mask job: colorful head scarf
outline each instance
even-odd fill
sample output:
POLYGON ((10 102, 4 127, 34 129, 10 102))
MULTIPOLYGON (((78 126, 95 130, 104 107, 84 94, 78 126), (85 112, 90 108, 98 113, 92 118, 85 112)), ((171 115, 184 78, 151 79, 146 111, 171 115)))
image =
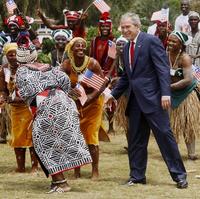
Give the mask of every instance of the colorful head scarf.
POLYGON ((9 26, 14 25, 18 28, 19 28, 24 25, 24 22, 21 16, 12 15, 14 16, 10 16, 6 21, 7 22, 5 22, 8 27, 11 27, 9 26))
POLYGON ((101 26, 103 24, 107 24, 111 27, 109 28, 112 28, 112 21, 110 17, 108 12, 105 12, 100 16, 99 21, 99 26, 101 26))
MULTIPOLYGON (((5 24, 9 27, 12 25, 14 25, 19 29, 25 26, 24 20, 21 16, 13 15, 9 17, 5 20, 5 24)), ((28 24, 32 24, 34 21, 34 19, 32 17, 26 16, 26 21, 27 19, 28 24)))
POLYGON ((190 44, 192 40, 192 38, 186 34, 182 32, 178 31, 174 31, 169 35, 173 35, 177 37, 181 42, 184 46, 186 46, 190 44))
POLYGON ((76 37, 72 39, 67 45, 65 49, 65 51, 66 51, 69 58, 72 59, 73 55, 72 50, 72 48, 75 42, 79 40, 83 41, 86 45, 87 44, 86 40, 82 39, 84 38, 78 37, 76 37))
POLYGON ((60 35, 65 37, 67 40, 68 41, 69 41, 73 38, 73 34, 71 30, 62 29, 58 29, 58 30, 53 31, 52 36, 55 40, 56 36, 60 35))
POLYGON ((66 49, 69 60, 70 59, 72 70, 73 68, 73 71, 79 74, 83 72, 87 67, 90 61, 90 58, 89 57, 85 55, 84 58, 84 60, 82 66, 78 67, 76 66, 73 53, 72 48, 73 47, 75 42, 79 40, 81 40, 83 43, 88 44, 85 42, 87 41, 80 37, 76 37, 74 38, 67 44, 66 49))
POLYGON ((82 10, 78 11, 72 11, 65 9, 64 8, 63 12, 67 20, 76 20, 80 19, 81 16, 83 12, 82 10))
POLYGON ((156 21, 157 26, 156 31, 158 31, 158 27, 161 26, 165 26, 167 28, 168 32, 171 32, 172 30, 172 26, 170 22, 165 21, 161 22, 163 21, 156 21))
POLYGON ((6 54, 12 50, 16 50, 18 46, 17 47, 17 43, 6 43, 3 48, 3 54, 6 55, 8 55, 6 54))
POLYGON ((16 51, 16 55, 17 61, 24 64, 27 63, 32 63, 37 60, 37 56, 38 56, 36 48, 31 42, 29 45, 30 46, 18 46, 17 50, 16 51))

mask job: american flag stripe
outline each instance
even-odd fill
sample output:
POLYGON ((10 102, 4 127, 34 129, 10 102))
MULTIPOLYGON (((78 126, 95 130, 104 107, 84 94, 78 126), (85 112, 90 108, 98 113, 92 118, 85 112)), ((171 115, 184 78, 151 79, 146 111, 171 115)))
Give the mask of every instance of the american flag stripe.
POLYGON ((194 72, 193 75, 199 82, 200 80, 200 74, 194 72))
POLYGON ((193 75, 199 82, 200 80, 200 68, 198 67, 196 67, 193 71, 193 75))
POLYGON ((15 0, 7 0, 6 3, 7 10, 9 14, 13 14, 13 10, 17 8, 17 6, 15 2, 13 1, 15 0))
POLYGON ((101 13, 108 12, 110 11, 110 7, 104 2, 106 1, 100 0, 95 0, 93 3, 101 13))
POLYGON ((95 78, 91 79, 86 77, 83 77, 82 82, 83 82, 92 87, 96 89, 96 90, 100 90, 100 89, 104 82, 104 80, 102 81, 97 78, 93 77, 95 78))
POLYGON ((98 90, 100 90, 101 86, 104 84, 105 80, 106 79, 102 78, 99 76, 93 73, 92 71, 88 70, 87 70, 84 75, 81 81, 81 82, 85 83, 89 86, 90 86, 95 89, 98 90))
POLYGON ((116 57, 116 44, 110 40, 108 42, 109 49, 108 47, 108 56, 112 58, 113 59, 117 58, 116 57))

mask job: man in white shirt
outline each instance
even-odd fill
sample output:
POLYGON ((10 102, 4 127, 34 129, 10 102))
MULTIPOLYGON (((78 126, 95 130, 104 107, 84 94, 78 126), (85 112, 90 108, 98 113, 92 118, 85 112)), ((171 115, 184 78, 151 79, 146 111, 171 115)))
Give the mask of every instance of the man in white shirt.
POLYGON ((200 67, 200 29, 198 27, 200 23, 200 17, 199 13, 195 12, 196 11, 191 11, 189 14, 189 22, 191 29, 191 31, 187 34, 192 37, 192 41, 186 48, 186 52, 191 56, 193 64, 199 67, 200 67))
POLYGON ((180 31, 186 33, 188 33, 190 30, 190 26, 188 22, 188 15, 190 11, 190 4, 189 0, 181 0, 181 8, 182 14, 177 17, 175 21, 175 31, 180 31))

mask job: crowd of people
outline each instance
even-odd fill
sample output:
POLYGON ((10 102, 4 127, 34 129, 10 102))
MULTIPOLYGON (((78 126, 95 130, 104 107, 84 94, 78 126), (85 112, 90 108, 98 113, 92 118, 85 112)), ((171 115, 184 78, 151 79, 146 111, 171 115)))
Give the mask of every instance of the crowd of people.
POLYGON ((200 68, 200 17, 198 12, 190 10, 189 0, 181 0, 181 7, 182 14, 178 16, 173 26, 169 21, 157 20, 155 24, 155 30, 149 34, 141 31, 141 21, 137 14, 129 12, 121 16, 120 22, 121 36, 116 39, 112 32, 112 22, 110 14, 106 12, 101 14, 98 23, 98 34, 90 43, 86 41, 86 22, 87 14, 82 11, 75 11, 63 10, 68 25, 52 25, 38 8, 37 14, 46 26, 52 30, 52 40, 45 38, 41 45, 31 25, 32 21, 25 17, 20 13, 16 13, 8 17, 5 21, 6 29, 0 33, 1 58, 0 63, 0 102, 1 108, 0 119, 1 123, 0 136, 0 143, 8 142, 14 149, 17 165, 16 172, 25 172, 25 158, 26 148, 30 149, 32 172, 37 172, 39 164, 46 176, 52 176, 52 182, 48 193, 59 192, 67 192, 71 190, 63 172, 74 168, 74 178, 81 178, 80 168, 87 163, 92 165, 91 179, 97 180, 99 176, 99 137, 100 129, 105 130, 102 120, 104 115, 108 115, 109 125, 108 133, 114 131, 113 122, 114 117, 125 131, 128 145, 127 149, 129 159, 130 177, 126 184, 131 186, 137 183, 146 184, 147 149, 150 133, 152 131, 173 181, 177 182, 177 188, 188 188, 187 175, 178 147, 180 136, 184 138, 188 154, 188 159, 193 160, 199 159, 195 149, 195 143, 200 131, 200 106, 199 102, 200 96, 200 90, 199 81, 193 75, 193 67, 200 68), (87 71, 97 78, 96 82, 90 83, 83 80, 87 71), (116 44, 116 53, 114 57, 109 55, 110 42, 116 44), (98 88, 98 78, 102 79, 103 83, 98 88), (111 92, 105 92, 109 87, 111 92))

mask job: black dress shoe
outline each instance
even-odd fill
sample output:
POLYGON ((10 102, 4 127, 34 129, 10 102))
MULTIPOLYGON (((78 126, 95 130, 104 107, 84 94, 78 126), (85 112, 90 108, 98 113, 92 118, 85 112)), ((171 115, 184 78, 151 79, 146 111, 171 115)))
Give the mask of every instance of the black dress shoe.
POLYGON ((183 179, 177 182, 177 188, 182 189, 187 188, 188 187, 188 183, 186 179, 183 179))
POLYGON ((133 186, 135 184, 146 184, 146 178, 139 180, 134 179, 136 178, 131 178, 127 181, 126 185, 129 186, 133 186))

